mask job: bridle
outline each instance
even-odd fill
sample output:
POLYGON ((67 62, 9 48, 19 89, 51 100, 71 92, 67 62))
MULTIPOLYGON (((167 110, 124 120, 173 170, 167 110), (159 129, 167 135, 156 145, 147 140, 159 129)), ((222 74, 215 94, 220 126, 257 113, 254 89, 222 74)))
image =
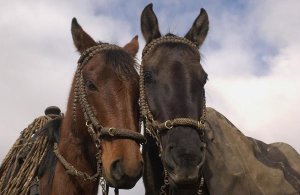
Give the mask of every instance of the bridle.
MULTIPOLYGON (((106 138, 123 139, 131 139, 135 141, 140 144, 146 143, 145 137, 141 134, 127 129, 123 129, 111 127, 106 127, 102 126, 96 117, 93 107, 89 104, 85 87, 85 82, 83 76, 83 68, 86 63, 95 55, 104 51, 111 50, 122 50, 122 48, 116 45, 104 43, 102 43, 95 46, 91 47, 84 51, 78 61, 78 64, 75 76, 74 97, 73 102, 73 119, 76 123, 76 117, 77 103, 79 102, 81 108, 83 112, 87 130, 91 137, 95 145, 97 151, 95 155, 97 165, 96 166, 96 173, 92 175, 87 174, 89 173, 79 171, 64 158, 59 152, 57 143, 54 144, 54 152, 59 160, 65 168, 67 173, 71 175, 81 177, 85 181, 89 181, 91 182, 99 180, 99 182, 102 188, 102 194, 107 195, 108 193, 108 189, 109 187, 102 173, 102 161, 101 157, 102 155, 101 140, 106 138)), ((116 189, 114 194, 118 194, 118 189, 116 189)))
MULTIPOLYGON (((144 61, 146 56, 150 54, 153 50, 155 48, 159 45, 165 43, 178 43, 183 44, 188 46, 195 51, 200 55, 198 46, 185 38, 174 36, 170 36, 166 35, 168 36, 163 36, 159 38, 155 39, 146 45, 143 51, 142 56, 142 62, 140 68, 140 79, 139 83, 140 91, 140 109, 142 120, 144 125, 145 133, 149 134, 155 140, 156 144, 159 149, 159 155, 161 158, 162 148, 162 144, 160 138, 161 133, 164 132, 169 131, 173 129, 173 127, 182 126, 188 126, 193 128, 198 131, 203 142, 204 139, 206 115, 206 102, 204 96, 203 102, 202 117, 198 120, 190 118, 176 118, 167 120, 162 122, 155 120, 153 115, 150 110, 147 100, 147 97, 145 89, 144 72, 144 61)), ((161 187, 160 194, 163 195, 167 195, 166 190, 169 184, 168 177, 168 172, 164 165, 163 161, 162 163, 164 168, 164 183, 161 187)), ((198 195, 202 194, 202 188, 204 184, 204 179, 202 175, 200 182, 199 188, 197 192, 198 195)), ((205 156, 203 154, 203 159, 205 156)))

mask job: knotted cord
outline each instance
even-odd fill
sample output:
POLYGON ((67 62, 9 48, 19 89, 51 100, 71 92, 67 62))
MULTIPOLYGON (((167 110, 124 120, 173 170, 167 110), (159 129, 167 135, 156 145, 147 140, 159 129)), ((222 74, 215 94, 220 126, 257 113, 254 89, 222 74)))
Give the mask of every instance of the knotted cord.
POLYGON ((38 135, 38 133, 44 126, 47 123, 54 118, 59 116, 51 115, 46 115, 40 117, 36 119, 26 128, 22 131, 20 136, 15 142, 9 152, 4 159, 0 167, 0 194, 6 195, 15 194, 22 195, 26 195, 29 193, 31 185, 36 178, 36 173, 49 145, 48 137, 43 135, 38 135))

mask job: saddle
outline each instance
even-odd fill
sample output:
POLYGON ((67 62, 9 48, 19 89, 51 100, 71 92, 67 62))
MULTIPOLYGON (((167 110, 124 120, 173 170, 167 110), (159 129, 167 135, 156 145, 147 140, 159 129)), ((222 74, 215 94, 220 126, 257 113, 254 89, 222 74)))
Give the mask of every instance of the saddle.
POLYGON ((21 132, 19 138, 15 142, 9 152, 4 159, 0 167, 0 194, 5 195, 9 195, 13 194, 24 195, 30 194, 31 195, 39 195, 38 178, 37 176, 39 167, 46 153, 50 146, 49 135, 48 131, 52 128, 47 128, 52 121, 59 120, 63 117, 59 108, 54 106, 52 106, 45 109, 45 115, 37 118, 22 131, 21 132))

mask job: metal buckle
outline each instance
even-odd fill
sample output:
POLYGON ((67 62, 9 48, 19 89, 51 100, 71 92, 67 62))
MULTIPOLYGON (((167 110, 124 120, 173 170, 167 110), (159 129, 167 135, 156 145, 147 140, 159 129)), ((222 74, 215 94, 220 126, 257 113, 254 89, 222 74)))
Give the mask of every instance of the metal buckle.
POLYGON ((88 127, 93 123, 90 121, 86 121, 85 125, 88 127))
POLYGON ((114 136, 116 135, 114 133, 115 129, 116 128, 109 128, 108 130, 108 134, 113 137, 114 136))
POLYGON ((202 120, 198 121, 197 122, 198 129, 204 129, 205 127, 205 122, 202 120))
POLYGON ((164 124, 166 128, 170 130, 171 129, 173 128, 173 125, 171 120, 167 120, 167 122, 166 120, 164 124))

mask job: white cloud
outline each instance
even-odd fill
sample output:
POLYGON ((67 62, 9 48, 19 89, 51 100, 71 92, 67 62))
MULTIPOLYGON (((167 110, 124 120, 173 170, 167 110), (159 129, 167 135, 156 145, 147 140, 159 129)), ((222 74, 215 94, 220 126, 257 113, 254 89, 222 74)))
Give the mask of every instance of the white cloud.
POLYGON ((230 21, 231 27, 225 31, 221 28, 215 29, 222 33, 215 33, 223 36, 215 39, 222 43, 218 52, 210 51, 206 57, 206 62, 211 78, 207 87, 209 96, 208 100, 215 107, 220 110, 240 128, 246 135, 251 136, 269 143, 272 142, 282 141, 288 143, 300 151, 299 136, 300 138, 300 111, 298 108, 300 104, 300 58, 299 54, 300 44, 300 38, 295 35, 300 35, 300 26, 299 22, 300 14, 298 11, 300 5, 299 1, 256 1, 253 5, 253 10, 249 12, 250 19, 243 23, 239 20, 234 21, 230 16, 220 19, 222 24, 226 21, 230 21), (251 45, 251 40, 248 33, 236 33, 232 37, 226 35, 229 33, 236 32, 241 27, 251 32, 259 32, 255 36, 265 43, 270 44, 276 52, 276 54, 269 54, 266 51, 260 58, 270 69, 266 75, 260 76, 253 74, 253 68, 257 69, 256 50, 256 46, 248 47, 245 45, 251 45))
MULTIPOLYGON (((1 109, 0 114, 1 121, 0 126, 1 137, 0 142, 0 159, 2 160, 22 130, 35 118, 43 114, 44 109, 50 105, 56 105, 65 111, 70 86, 79 56, 73 44, 70 30, 71 26, 71 19, 75 16, 84 29, 96 40, 115 43, 123 45, 129 41, 133 36, 130 24, 122 18, 118 19, 110 15, 99 14, 95 15, 94 10, 93 3, 88 3, 84 1, 63 1, 55 0, 39 2, 32 0, 22 2, 15 0, 7 2, 1 0, 0 5, 0 57, 1 61, 0 82, 0 88, 1 92, 0 101, 0 105, 1 109)), ((135 191, 139 194, 143 189, 139 183, 139 187, 135 191)), ((105 8, 110 5, 102 4, 105 8)))
MULTIPOLYGON (((285 141, 300 151, 299 139, 300 135, 300 112, 298 108, 300 104, 300 31, 300 16, 299 12, 300 4, 298 0, 277 1, 271 0, 262 1, 257 0, 245 5, 250 8, 242 15, 232 13, 222 1, 216 0, 202 3, 207 10, 211 21, 209 36, 203 47, 204 61, 204 66, 208 73, 210 79, 206 88, 208 104, 223 113, 247 135, 255 137, 266 142, 285 141), (275 52, 263 52, 258 56, 260 41, 272 48, 275 52), (256 76, 255 71, 261 71, 258 63, 262 63, 269 68, 267 73, 262 76, 256 76)), ((132 26, 139 24, 139 15, 146 3, 138 1, 130 4, 135 7, 117 7, 120 1, 65 1, 55 0, 38 2, 34 0, 22 1, 13 0, 0 2, 0 57, 1 61, 0 82, 0 120, 0 159, 2 159, 20 132, 36 117, 42 115, 45 107, 49 105, 57 105, 65 110, 71 80, 75 70, 78 57, 72 42, 70 28, 72 17, 76 16, 79 22, 87 32, 91 34, 94 38, 123 45, 136 34, 140 34, 139 26, 132 26), (115 11, 110 14, 94 13, 97 7, 115 11), (122 15, 123 10, 126 16, 136 17, 137 22, 123 17, 115 17, 122 15), (110 6, 117 6, 115 10, 110 6)), ((158 5, 154 2, 154 9, 157 13, 162 31, 165 33, 169 31, 183 35, 189 28, 199 12, 200 8, 199 2, 185 1, 185 8, 180 1, 172 2, 168 0, 158 5)), ((121 191, 122 194, 143 194, 143 188, 141 183, 132 191, 121 191)), ((140 36, 141 49, 144 42, 140 36)))
POLYGON ((260 34, 264 39, 268 40, 279 47, 286 46, 295 42, 299 43, 300 24, 299 15, 300 2, 297 0, 292 0, 282 1, 278 0, 274 1, 270 0, 264 1, 263 2, 256 0, 255 2, 259 4, 255 8, 254 14, 256 17, 257 21, 260 25, 259 26, 260 34))
POLYGON ((123 45, 133 37, 130 32, 130 25, 122 20, 115 19, 111 16, 93 15, 93 11, 89 4, 72 1, 46 1, 38 3, 34 1, 18 2, 20 1, 11 1, 8 3, 1 2, 0 20, 1 64, 0 82, 1 92, 0 111, 1 119, 0 130, 2 134, 0 152, 0 159, 2 159, 22 129, 26 127, 34 118, 42 114, 45 107, 49 105, 56 105, 60 106, 62 110, 65 110, 67 98, 72 78, 76 68, 76 62, 79 57, 73 44, 70 30, 72 17, 76 16, 79 22, 87 32, 91 34, 96 40, 100 39, 108 42, 119 43, 123 45), (115 28, 122 29, 121 31, 116 31, 115 28))

